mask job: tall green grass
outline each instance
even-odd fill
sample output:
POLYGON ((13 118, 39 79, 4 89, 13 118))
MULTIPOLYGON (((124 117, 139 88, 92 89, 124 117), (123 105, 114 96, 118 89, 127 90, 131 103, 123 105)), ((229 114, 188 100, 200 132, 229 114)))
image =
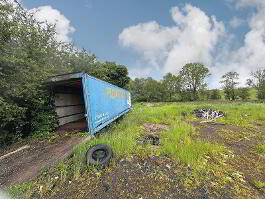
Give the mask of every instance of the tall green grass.
POLYGON ((176 122, 178 123, 174 124, 173 128, 166 132, 162 133, 163 139, 161 150, 162 154, 169 156, 180 162, 188 164, 195 166, 203 155, 224 150, 224 148, 218 145, 212 144, 210 143, 197 140, 193 140, 191 136, 195 133, 195 129, 190 125, 186 123, 180 122, 176 122))
POLYGON ((74 171, 77 176, 79 172, 86 167, 86 154, 88 149, 94 145, 99 144, 107 144, 111 146, 116 159, 121 157, 130 155, 140 150, 138 145, 137 145, 135 140, 139 137, 143 128, 139 125, 137 125, 137 120, 135 117, 135 109, 133 112, 123 118, 123 120, 114 124, 102 135, 94 139, 90 140, 83 144, 76 147, 73 153, 72 162, 74 171))
POLYGON ((226 117, 218 119, 216 122, 224 123, 249 128, 253 128, 257 122, 265 122, 265 116, 265 104, 247 103, 227 103, 215 101, 213 102, 200 102, 178 103, 164 103, 152 104, 142 103, 134 104, 133 111, 128 114, 121 120, 111 125, 105 133, 95 139, 90 140, 83 144, 75 148, 71 161, 71 169, 73 169, 75 175, 79 175, 81 171, 87 168, 86 163, 86 154, 88 149, 94 145, 99 144, 107 144, 111 146, 115 155, 114 161, 120 158, 137 155, 144 157, 153 152, 150 147, 137 144, 137 138, 142 136, 148 131, 141 125, 144 123, 149 123, 166 124, 170 127, 168 131, 161 132, 161 146, 155 153, 162 154, 169 157, 186 164, 196 165, 200 159, 202 157, 206 154, 225 150, 220 146, 202 141, 192 139, 192 135, 196 133, 196 129, 194 129, 189 121, 198 120, 195 115, 191 114, 194 109, 202 109, 207 108, 223 111, 226 115, 226 117))
POLYGON ((265 144, 261 145, 257 145, 256 148, 257 152, 262 153, 260 154, 265 154, 265 144))
POLYGON ((198 108, 198 104, 194 103, 173 103, 165 105, 160 104, 160 106, 152 107, 147 106, 147 104, 135 104, 132 111, 121 121, 113 125, 104 135, 89 141, 75 148, 72 160, 74 171, 78 174, 81 170, 85 168, 85 158, 87 150, 92 146, 96 144, 107 144, 111 146, 116 158, 121 158, 126 156, 139 155, 144 156, 151 152, 148 147, 137 144, 136 139, 142 136, 148 131, 142 127, 142 123, 150 123, 167 124, 170 130, 161 133, 162 139, 162 144, 160 148, 157 152, 170 157, 187 164, 195 164, 198 159, 202 156, 213 151, 220 150, 220 147, 209 143, 193 140, 191 136, 195 133, 195 129, 187 121, 192 119, 194 117, 191 113, 194 109, 198 108))
MULTIPOLYGON (((150 154, 155 155, 161 155, 166 156, 178 162, 190 165, 193 169, 193 176, 195 180, 188 180, 192 184, 200 179, 203 181, 206 173, 210 173, 214 170, 220 171, 216 173, 222 177, 230 174, 223 168, 222 164, 218 165, 208 164, 206 160, 207 156, 215 157, 219 162, 224 158, 219 158, 218 154, 226 153, 224 147, 193 138, 198 133, 189 121, 201 121, 191 114, 192 110, 197 109, 209 108, 222 111, 226 114, 226 117, 219 119, 215 122, 219 122, 247 128, 253 128, 259 124, 265 124, 265 104, 251 103, 234 103, 219 101, 210 101, 208 102, 164 103, 153 104, 139 103, 133 105, 133 111, 127 114, 124 118, 108 127, 102 135, 78 146, 74 149, 73 154, 70 159, 60 162, 55 169, 56 174, 51 172, 51 176, 60 176, 61 180, 65 178, 71 178, 72 173, 77 179, 83 171, 92 171, 91 168, 86 166, 86 154, 88 149, 95 144, 107 144, 111 146, 114 152, 113 165, 115 165, 115 160, 128 157, 139 156, 144 158, 150 154), (170 130, 160 132, 161 138, 161 146, 153 148, 148 145, 147 146, 138 144, 136 140, 149 132, 143 127, 142 123, 148 123, 167 124, 170 130)), ((11 196, 29 195, 33 192, 32 183, 25 183, 20 185, 11 186, 9 192, 11 196)), ((259 145, 256 150, 262 154, 264 150, 264 145, 259 145)), ((45 187, 49 191, 52 183, 47 180, 45 187)), ((44 183, 42 179, 40 183, 44 183)))

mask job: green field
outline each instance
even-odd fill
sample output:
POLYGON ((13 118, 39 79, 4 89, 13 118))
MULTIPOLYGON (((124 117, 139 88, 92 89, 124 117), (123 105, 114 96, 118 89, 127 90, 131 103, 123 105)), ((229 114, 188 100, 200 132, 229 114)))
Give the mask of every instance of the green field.
MULTIPOLYGON (((249 100, 257 100, 257 90, 254 88, 249 88, 249 92, 250 96, 249 95, 249 100)), ((224 95, 224 91, 222 90, 220 90, 221 99, 224 100, 225 99, 224 95)))
POLYGON ((265 193, 265 156, 264 152, 265 136, 265 104, 253 103, 197 102, 195 103, 141 103, 133 105, 133 111, 114 124, 107 128, 102 135, 75 148, 72 156, 55 167, 45 171, 36 179, 27 183, 9 187, 9 193, 14 197, 23 195, 27 198, 38 198, 63 197, 62 193, 69 194, 67 198, 82 198, 92 191, 97 193, 98 198, 105 197, 108 193, 110 198, 120 197, 127 198, 163 198, 165 193, 168 197, 197 198, 262 198, 265 193), (115 155, 109 167, 103 170, 87 166, 85 157, 88 149, 92 146, 99 143, 108 144, 112 147, 115 155), (191 113, 193 109, 209 108, 223 111, 226 116, 210 123, 200 123, 201 119, 197 118, 191 113), (160 146, 155 146, 148 144, 139 144, 138 139, 150 134, 154 134, 160 137, 160 146), (99 191, 105 183, 114 190, 110 193, 99 191), (150 127, 162 125, 167 129, 154 130, 150 127), (152 193, 145 191, 148 187, 152 187, 152 193), (147 170, 144 165, 149 164, 152 169, 147 170), (122 188, 117 185, 126 187, 130 183, 130 189, 122 188), (113 178, 118 180, 118 185, 114 183, 113 178), (57 175, 60 179, 54 180, 57 175), (114 176, 120 176, 119 180, 114 176), (139 180, 139 184, 133 184, 139 180), (98 190, 91 187, 99 187, 98 190), (138 172, 143 173, 138 176, 138 172), (174 178, 170 175, 174 173, 174 178), (181 189, 181 193, 176 191, 181 189), (169 168, 170 172, 165 171, 169 168))

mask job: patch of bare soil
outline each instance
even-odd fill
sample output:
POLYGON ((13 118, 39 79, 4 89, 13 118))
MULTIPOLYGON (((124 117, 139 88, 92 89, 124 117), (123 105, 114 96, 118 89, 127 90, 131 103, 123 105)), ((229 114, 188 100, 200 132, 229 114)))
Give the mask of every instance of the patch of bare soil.
POLYGON ((85 119, 83 119, 73 122, 68 123, 63 125, 59 127, 58 127, 56 131, 59 133, 70 132, 74 133, 79 132, 85 132, 87 128, 87 123, 85 119))
POLYGON ((236 170, 243 174, 245 180, 248 184, 253 193, 256 193, 258 198, 265 198, 265 187, 262 188, 255 185, 255 182, 265 182, 265 157, 261 155, 256 152, 255 147, 259 144, 264 144, 265 142, 264 135, 265 137, 265 131, 261 130, 256 130, 244 129, 236 126, 230 125, 219 124, 211 123, 207 123, 201 124, 198 122, 192 122, 193 126, 199 128, 200 135, 198 135, 195 137, 210 142, 217 143, 223 145, 233 152, 234 156, 228 163, 236 170))
POLYGON ((140 144, 147 145, 145 144, 150 144, 154 146, 156 146, 160 145, 160 137, 159 133, 162 131, 164 131, 169 130, 169 126, 165 124, 146 123, 145 123, 142 124, 145 129, 146 132, 145 133, 143 136, 137 139, 137 143, 140 144))
MULTIPOLYGON (((43 169, 56 162, 65 158, 72 152, 72 148, 85 139, 85 137, 69 136, 60 136, 51 142, 48 139, 40 141, 35 141, 31 143, 27 143, 30 147, 10 155, 0 160, 0 189, 6 187, 10 185, 27 181, 33 178, 43 169)), ((6 150, 3 151, 7 153, 13 150, 17 150, 14 148, 20 146, 20 144, 13 146, 11 146, 6 150)))
POLYGON ((169 126, 165 124, 161 124, 149 123, 143 123, 142 125, 144 126, 147 132, 152 133, 156 133, 161 131, 165 131, 169 130, 169 126))
MULTIPOLYGON (((131 159, 123 159, 118 162, 114 168, 107 169, 99 174, 96 169, 89 173, 85 173, 76 180, 67 179, 63 182, 58 182, 51 186, 52 188, 45 192, 35 191, 32 197, 35 198, 76 198, 99 199, 106 199, 104 198, 113 199, 123 198, 129 199, 134 198, 138 199, 151 198, 156 199, 160 198, 162 199, 169 198, 167 199, 179 198, 183 199, 192 198, 208 198, 207 192, 201 189, 191 192, 186 191, 181 182, 183 173, 187 173, 185 169, 179 165, 174 164, 171 159, 159 156, 150 156, 146 159, 143 159, 135 157, 131 159)), ((43 182, 40 178, 36 183, 39 187, 43 186, 43 182)))

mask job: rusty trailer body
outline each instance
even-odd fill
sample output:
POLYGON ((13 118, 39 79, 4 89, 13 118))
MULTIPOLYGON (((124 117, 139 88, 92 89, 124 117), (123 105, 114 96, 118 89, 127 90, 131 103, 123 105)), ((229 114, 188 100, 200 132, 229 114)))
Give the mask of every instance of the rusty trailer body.
POLYGON ((51 85, 54 95, 54 102, 56 107, 56 111, 59 118, 58 124, 61 129, 72 131, 74 130, 79 131, 85 131, 94 134, 124 114, 131 110, 131 96, 128 91, 93 77, 85 73, 77 73, 73 74, 68 74, 56 76, 49 79, 49 85, 51 85))

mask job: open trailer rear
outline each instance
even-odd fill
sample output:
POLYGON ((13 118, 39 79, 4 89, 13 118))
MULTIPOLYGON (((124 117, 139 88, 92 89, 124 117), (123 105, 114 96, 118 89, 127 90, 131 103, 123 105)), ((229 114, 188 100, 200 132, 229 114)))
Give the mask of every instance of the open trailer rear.
POLYGON ((59 119, 58 120, 59 129, 70 130, 86 131, 94 134, 124 114, 131 110, 131 94, 126 90, 118 87, 106 82, 93 77, 85 73, 76 73, 74 74, 68 74, 56 76, 49 79, 49 83, 54 94, 54 102, 56 107, 56 111, 59 119))

